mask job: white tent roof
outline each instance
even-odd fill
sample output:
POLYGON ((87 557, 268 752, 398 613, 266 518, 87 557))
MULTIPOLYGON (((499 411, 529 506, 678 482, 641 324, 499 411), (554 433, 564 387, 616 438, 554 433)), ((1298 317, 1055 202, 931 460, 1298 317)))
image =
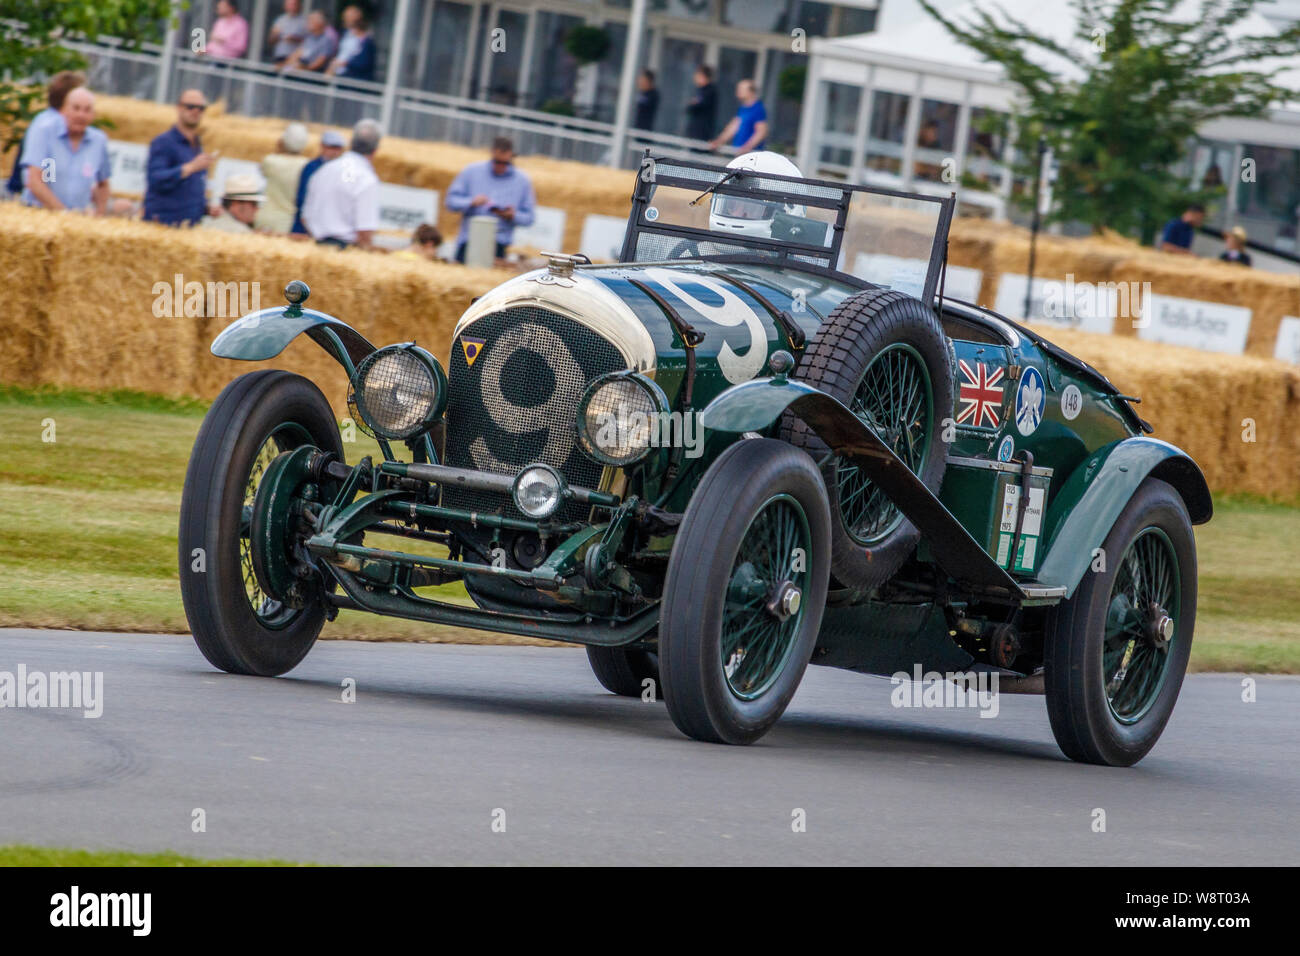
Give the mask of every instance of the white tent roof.
MULTIPOLYGON (((882 17, 874 33, 812 42, 814 55, 914 70, 918 73, 996 83, 1005 81, 1004 70, 955 38, 913 0, 886 0, 882 5, 882 17)), ((1061 0, 1002 0, 993 9, 1005 10, 1006 14, 1075 53, 1074 59, 1065 59, 1044 51, 1030 52, 1036 63, 1063 75, 1082 77, 1075 63, 1096 54, 1091 44, 1075 38, 1076 19, 1074 6, 1061 0)), ((977 10, 988 8, 987 0, 936 0, 935 4, 948 19, 958 23, 973 19, 977 10)), ((1256 12, 1237 24, 1233 32, 1239 35, 1264 35, 1277 32, 1268 19, 1256 12)), ((1280 78, 1284 84, 1300 92, 1300 68, 1292 68, 1280 78)), ((1194 17, 1197 5, 1189 0, 1182 9, 1194 17)))

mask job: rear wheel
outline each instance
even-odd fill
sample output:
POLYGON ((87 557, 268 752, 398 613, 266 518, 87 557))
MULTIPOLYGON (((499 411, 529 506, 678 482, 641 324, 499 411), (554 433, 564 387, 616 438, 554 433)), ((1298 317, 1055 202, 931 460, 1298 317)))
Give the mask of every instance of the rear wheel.
POLYGON ((637 648, 589 646, 586 649, 591 668, 598 681, 605 689, 614 694, 629 697, 641 697, 648 687, 652 688, 655 699, 661 698, 658 658, 654 652, 637 648), (652 681, 650 686, 645 681, 652 681))
POLYGON ((1049 718, 1059 746, 1074 761, 1126 767, 1137 762, 1155 745, 1172 712, 1186 671, 1194 630, 1196 606, 1196 558, 1193 532, 1182 497, 1168 483, 1148 478, 1120 515, 1104 544, 1105 571, 1090 571, 1070 598, 1057 608, 1049 621, 1044 670, 1049 718))
POLYGON ((212 405, 201 427, 190 458, 182 498, 179 526, 180 586, 187 619, 199 649, 213 666, 232 673, 273 676, 289 671, 307 654, 324 623, 325 607, 317 593, 300 607, 291 607, 264 593, 255 572, 251 543, 252 512, 257 491, 267 467, 282 453, 307 444, 342 457, 341 439, 330 406, 318 388, 305 378, 288 372, 267 370, 249 373, 231 382, 212 405))
MULTIPOLYGON (((915 298, 892 290, 867 290, 844 301, 832 312, 801 361, 797 377, 845 403, 933 491, 938 493, 946 463, 946 449, 937 432, 952 396, 952 372, 947 340, 935 315, 915 298)), ((892 501, 854 463, 832 456, 822 466, 831 509, 832 573, 846 587, 865 589, 876 587, 898 570, 915 548, 920 535, 892 501)), ((820 462, 830 451, 802 421, 790 418, 784 430, 792 444, 805 449, 820 462)))
POLYGON ((727 449, 710 468, 692 498, 675 541, 667 575, 660 620, 659 659, 665 701, 675 725, 688 736, 705 741, 746 744, 757 740, 780 718, 795 692, 817 640, 829 576, 828 544, 830 519, 822 477, 807 454, 775 439, 744 439, 727 449))

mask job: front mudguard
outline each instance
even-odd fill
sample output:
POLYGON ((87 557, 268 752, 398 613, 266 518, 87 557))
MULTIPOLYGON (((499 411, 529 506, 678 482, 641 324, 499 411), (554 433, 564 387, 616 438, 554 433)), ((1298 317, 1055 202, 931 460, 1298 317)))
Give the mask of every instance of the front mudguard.
POLYGON ((305 333, 341 364, 351 377, 358 362, 377 348, 346 323, 318 311, 290 306, 264 309, 249 314, 231 324, 216 337, 211 346, 212 353, 219 357, 260 362, 275 357, 298 335, 305 333))
POLYGON ((715 398, 701 413, 701 422, 706 429, 737 433, 766 431, 787 411, 801 418, 835 454, 851 460, 883 491, 928 542, 935 560, 953 579, 980 592, 1020 600, 1028 597, 1017 582, 998 564, 895 453, 842 402, 804 382, 777 377, 734 385, 715 398))
POLYGON ((1046 555, 1038 571, 1039 580, 1066 587, 1067 596, 1072 595, 1094 560, 1116 520, 1140 486, 1149 476, 1170 483, 1185 501, 1192 524, 1208 523, 1213 513, 1212 498, 1201 468, 1185 453, 1170 443, 1147 437, 1132 437, 1115 441, 1093 452, 1073 471, 1055 495, 1045 520, 1046 555))

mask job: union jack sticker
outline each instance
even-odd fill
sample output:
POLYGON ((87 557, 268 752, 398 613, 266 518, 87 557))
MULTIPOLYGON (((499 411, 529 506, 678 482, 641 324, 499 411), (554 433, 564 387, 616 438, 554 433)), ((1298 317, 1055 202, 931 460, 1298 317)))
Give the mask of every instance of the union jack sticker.
POLYGON ((958 364, 961 378, 959 385, 957 424, 979 427, 998 428, 1003 401, 1003 386, 999 383, 1003 380, 1005 369, 1001 367, 990 367, 982 362, 970 363, 962 359, 958 364))

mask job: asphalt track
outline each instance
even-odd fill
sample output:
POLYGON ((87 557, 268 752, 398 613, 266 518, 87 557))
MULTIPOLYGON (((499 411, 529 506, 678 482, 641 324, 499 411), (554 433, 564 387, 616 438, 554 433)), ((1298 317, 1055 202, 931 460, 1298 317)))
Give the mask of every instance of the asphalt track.
POLYGON ((321 642, 292 674, 273 680, 224 675, 207 666, 188 637, 0 630, 0 671, 103 671, 104 711, 97 720, 69 710, 0 708, 0 842, 353 864, 1296 864, 1300 859, 1300 677, 1259 677, 1256 702, 1243 703, 1241 675, 1192 676, 1160 744, 1138 767, 1121 770, 1072 765, 1054 747, 1042 697, 1002 695, 997 718, 981 718, 975 709, 895 709, 888 681, 813 667, 778 728, 752 748, 734 748, 689 742, 674 729, 662 704, 613 697, 597 686, 580 649, 321 642), (194 809, 205 811, 207 832, 191 832, 194 809), (356 680, 356 701, 342 701, 344 679, 356 680), (1105 832, 1094 832, 1097 809, 1105 811, 1105 832), (807 830, 795 833, 796 809, 802 810, 807 830))

